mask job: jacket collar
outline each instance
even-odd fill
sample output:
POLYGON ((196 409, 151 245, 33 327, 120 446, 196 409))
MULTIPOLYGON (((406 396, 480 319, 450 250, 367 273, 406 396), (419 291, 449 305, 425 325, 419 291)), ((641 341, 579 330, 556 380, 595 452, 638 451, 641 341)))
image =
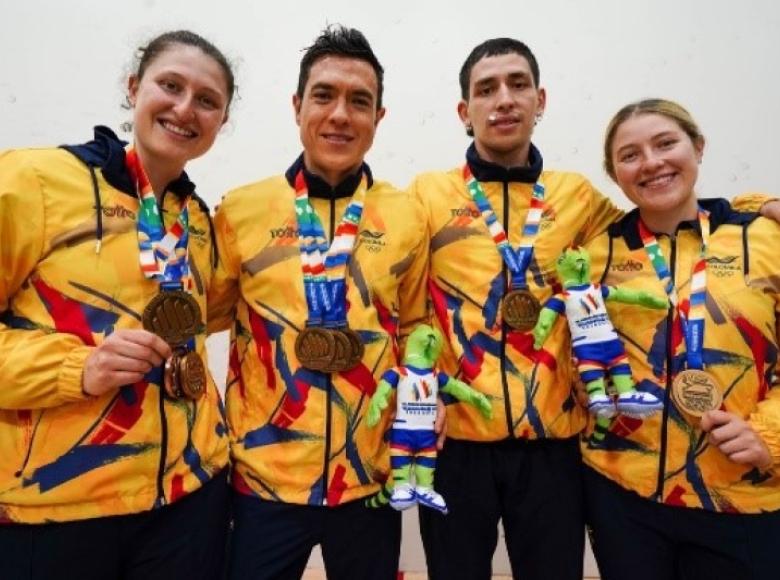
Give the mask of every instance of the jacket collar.
POLYGON ((541 175, 543 167, 543 160, 540 152, 534 145, 530 143, 528 162, 527 166, 514 167, 506 168, 483 159, 479 155, 473 142, 466 151, 466 160, 475 178, 481 182, 509 182, 536 183, 541 175))
POLYGON ((373 184, 373 179, 371 171, 367 164, 363 163, 358 171, 348 176, 342 181, 334 187, 333 187, 320 177, 310 172, 305 166, 303 152, 288 169, 285 173, 285 177, 291 187, 294 187, 295 177, 302 168, 308 191, 308 197, 328 199, 335 199, 351 197, 359 185, 364 171, 367 178, 367 187, 370 189, 373 184))
MULTIPOLYGON (((747 225, 756 219, 759 214, 755 212, 738 212, 732 208, 728 200, 720 198, 699 199, 699 205, 710 213, 710 229, 713 234, 721 225, 747 225)), ((630 250, 636 250, 643 246, 638 227, 640 217, 638 208, 635 208, 624 216, 621 220, 611 225, 608 230, 610 237, 623 237, 630 250)), ((698 219, 681 222, 678 226, 677 232, 685 230, 695 230, 700 234, 700 225, 698 219)), ((655 234, 659 237, 664 234, 655 234)))
MULTIPOLYGON (((60 146, 75 156, 88 166, 101 168, 101 172, 108 183, 115 188, 133 197, 137 195, 135 186, 127 170, 125 162, 125 146, 127 142, 120 140, 112 130, 104 126, 95 126, 94 131, 94 139, 86 143, 77 145, 66 145, 60 146)), ((180 176, 168 185, 166 191, 170 191, 181 197, 194 194, 195 186, 189 179, 184 171, 180 176)))

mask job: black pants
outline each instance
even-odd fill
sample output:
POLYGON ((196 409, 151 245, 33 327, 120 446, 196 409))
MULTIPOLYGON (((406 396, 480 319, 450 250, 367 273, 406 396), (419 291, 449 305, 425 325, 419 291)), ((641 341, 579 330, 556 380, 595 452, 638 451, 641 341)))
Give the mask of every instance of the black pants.
POLYGON ((514 577, 526 580, 581 580, 583 572, 584 530, 579 443, 574 438, 567 440, 551 440, 533 441, 513 440, 491 443, 482 443, 448 440, 438 458, 435 487, 445 497, 450 513, 446 515, 419 507, 420 523, 429 575, 433 580, 486 580, 490 578, 492 561, 498 539, 498 521, 503 521, 508 552, 514 577))
POLYGON ((229 492, 224 471, 202 488, 170 506, 144 513, 61 523, 28 525, 20 524, 0 525, 0 578, 14 580, 214 580, 221 577, 225 553, 225 543, 229 519, 229 492))
POLYGON ((230 545, 230 580, 297 580, 302 576, 313 547, 320 544, 327 577, 336 580, 395 580, 398 568, 401 534, 401 514, 387 506, 380 508, 368 508, 359 500, 333 507, 298 505, 269 501, 234 493, 233 498, 234 527, 230 545))
POLYGON ((588 522, 594 552, 603 580, 777 580, 780 576, 780 511, 761 514, 726 514, 664 505, 653 502, 623 488, 586 466, 584 473, 588 522))

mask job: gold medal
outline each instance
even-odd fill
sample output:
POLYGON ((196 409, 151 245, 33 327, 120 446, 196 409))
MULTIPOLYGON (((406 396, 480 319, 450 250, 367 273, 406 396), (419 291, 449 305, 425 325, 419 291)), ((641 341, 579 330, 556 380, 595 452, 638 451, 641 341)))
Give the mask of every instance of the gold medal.
POLYGON ((317 327, 307 327, 298 334, 295 343, 295 353, 298 360, 305 368, 318 371, 326 371, 331 364, 336 355, 336 339, 332 331, 328 329, 317 327))
POLYGON ((200 307, 194 297, 188 293, 180 290, 162 292, 154 297, 146 306, 142 315, 143 328, 157 335, 174 348, 185 344, 196 335, 202 323, 200 307))
POLYGON ((688 369, 677 374, 672 383, 672 398, 678 409, 691 416, 699 418, 709 411, 720 408, 722 401, 722 393, 715 379, 708 373, 702 370, 688 369))
POLYGON ((194 351, 188 351, 179 358, 177 376, 179 385, 179 389, 183 396, 193 400, 198 400, 205 393, 207 385, 207 375, 204 363, 198 353, 194 351))
POLYGON ((516 330, 527 332, 533 329, 537 322, 541 308, 539 301, 529 290, 513 290, 504 296, 502 303, 502 318, 507 325, 516 330))

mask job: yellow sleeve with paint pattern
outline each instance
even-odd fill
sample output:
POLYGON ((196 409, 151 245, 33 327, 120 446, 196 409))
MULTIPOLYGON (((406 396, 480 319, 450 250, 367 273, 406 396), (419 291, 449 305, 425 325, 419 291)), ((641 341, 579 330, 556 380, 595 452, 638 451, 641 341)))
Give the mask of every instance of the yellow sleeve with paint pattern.
POLYGON ((418 324, 430 324, 430 315, 428 307, 428 294, 427 290, 428 270, 430 259, 430 233, 427 220, 421 203, 410 192, 406 192, 408 215, 414 219, 419 225, 419 241, 409 256, 410 264, 404 276, 399 293, 399 337, 401 345, 404 345, 407 337, 418 324))
POLYGON ((240 294, 239 282, 240 270, 240 258, 235 255, 238 247, 235 231, 229 223, 227 206, 224 201, 216 210, 214 221, 219 260, 210 285, 207 297, 207 325, 209 334, 220 331, 228 330, 234 321, 236 305, 240 294))
POLYGON ((81 379, 84 362, 91 351, 77 336, 42 328, 14 315, 13 302, 15 294, 34 272, 45 250, 45 206, 44 193, 35 168, 29 163, 25 151, 8 151, 0 154, 0 383, 0 409, 30 409, 54 407, 86 398, 81 387, 81 379))
POLYGON ((584 244, 590 241, 607 230, 610 225, 618 220, 623 216, 625 212, 617 207, 612 201, 600 192, 587 180, 583 180, 581 187, 590 188, 590 195, 589 218, 585 228, 582 233, 580 243, 584 244))

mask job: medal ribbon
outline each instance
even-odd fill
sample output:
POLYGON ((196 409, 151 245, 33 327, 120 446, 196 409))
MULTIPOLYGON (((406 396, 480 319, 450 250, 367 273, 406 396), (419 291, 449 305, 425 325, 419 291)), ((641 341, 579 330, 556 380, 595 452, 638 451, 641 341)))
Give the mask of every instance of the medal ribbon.
POLYGON ((544 186, 538 182, 534 184, 529 211, 522 229, 522 236, 520 244, 516 252, 511 246, 504 228, 498 219, 481 186, 472 173, 468 164, 463 166, 463 177, 470 194, 483 217, 493 240, 504 262, 510 271, 512 289, 527 289, 526 273, 533 255, 533 241, 538 232, 542 214, 545 191, 544 186))
POLYGON ((158 208, 157 200, 148 178, 134 147, 128 146, 126 150, 126 166, 138 192, 140 203, 137 226, 139 245, 139 257, 141 269, 146 278, 160 281, 163 290, 190 288, 191 282, 187 261, 188 253, 188 208, 189 196, 182 201, 178 218, 168 231, 166 231, 158 208))
POLYGON ((702 240, 698 259, 694 263, 691 276, 691 291, 687 315, 681 307, 668 265, 662 253, 656 237, 647 227, 640 218, 639 223, 639 232, 647 255, 654 268, 659 279, 663 285, 670 302, 678 314, 684 331, 686 347, 687 368, 700 370, 704 369, 703 358, 703 344, 705 325, 706 271, 706 257, 710 234, 710 225, 709 212, 699 207, 698 216, 702 240))
POLYGON ((367 178, 364 174, 334 233, 334 238, 329 248, 321 221, 309 202, 307 185, 301 169, 294 180, 296 217, 299 231, 298 235, 305 291, 309 313, 307 326, 346 327, 346 272, 354 247, 367 189, 367 178))

